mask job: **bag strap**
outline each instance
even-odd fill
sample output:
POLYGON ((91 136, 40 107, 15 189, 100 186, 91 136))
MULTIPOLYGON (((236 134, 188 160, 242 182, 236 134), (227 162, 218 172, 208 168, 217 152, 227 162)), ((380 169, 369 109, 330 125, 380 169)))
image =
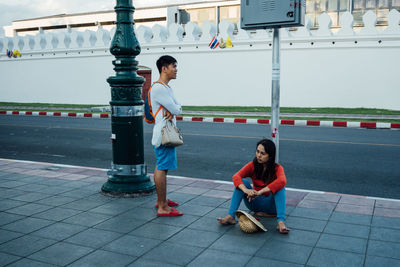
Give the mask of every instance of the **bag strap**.
MULTIPOLYGON (((166 86, 162 81, 158 80, 159 81, 155 81, 152 85, 148 92, 148 99, 150 110, 150 112, 153 116, 155 118, 161 109, 164 108, 162 105, 161 105, 155 114, 152 113, 151 102, 150 92, 154 84, 159 83, 163 85, 165 88, 166 86)), ((164 109, 163 110, 163 116, 164 114, 164 109)))

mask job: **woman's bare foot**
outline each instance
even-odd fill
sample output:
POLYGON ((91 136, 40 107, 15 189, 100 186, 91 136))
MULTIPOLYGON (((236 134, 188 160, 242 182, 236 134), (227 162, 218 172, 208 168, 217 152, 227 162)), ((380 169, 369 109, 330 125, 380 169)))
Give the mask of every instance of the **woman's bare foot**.
POLYGON ((235 218, 230 215, 228 215, 223 218, 217 218, 218 221, 223 225, 234 225, 236 222, 235 218))
POLYGON ((280 234, 288 234, 290 231, 290 229, 286 227, 285 223, 283 221, 279 221, 277 225, 277 232, 278 230, 280 234))
POLYGON ((276 214, 271 214, 263 212, 256 212, 255 211, 254 216, 265 217, 270 217, 268 218, 272 217, 276 217, 276 214))

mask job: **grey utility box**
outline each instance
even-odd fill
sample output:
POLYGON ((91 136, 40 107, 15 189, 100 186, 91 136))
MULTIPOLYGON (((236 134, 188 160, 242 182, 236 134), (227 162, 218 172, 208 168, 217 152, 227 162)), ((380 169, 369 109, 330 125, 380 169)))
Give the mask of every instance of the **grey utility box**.
POLYGON ((306 3, 305 0, 241 0, 241 28, 246 30, 257 29, 263 29, 279 27, 285 27, 304 26, 305 8, 306 3))

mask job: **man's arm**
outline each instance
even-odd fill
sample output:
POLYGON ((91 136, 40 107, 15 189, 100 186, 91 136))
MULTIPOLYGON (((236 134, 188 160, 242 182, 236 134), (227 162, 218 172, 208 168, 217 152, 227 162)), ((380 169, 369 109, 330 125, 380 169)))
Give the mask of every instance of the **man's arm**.
POLYGON ((153 101, 157 102, 161 105, 168 111, 172 114, 175 115, 179 115, 182 113, 182 109, 180 104, 175 103, 173 98, 170 95, 167 90, 167 89, 162 86, 154 86, 152 89, 151 93, 153 97, 153 101))

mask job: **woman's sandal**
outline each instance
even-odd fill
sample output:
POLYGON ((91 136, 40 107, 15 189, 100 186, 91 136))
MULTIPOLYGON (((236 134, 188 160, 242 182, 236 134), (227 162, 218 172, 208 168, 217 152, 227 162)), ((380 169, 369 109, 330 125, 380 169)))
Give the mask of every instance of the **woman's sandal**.
POLYGON ((280 228, 278 225, 276 229, 278 231, 279 231, 280 234, 288 234, 290 231, 290 229, 285 226, 286 227, 280 228))
POLYGON ((226 218, 217 218, 217 220, 220 224, 225 225, 232 225, 236 224, 236 220, 233 219, 234 221, 227 219, 224 221, 222 221, 226 218))

